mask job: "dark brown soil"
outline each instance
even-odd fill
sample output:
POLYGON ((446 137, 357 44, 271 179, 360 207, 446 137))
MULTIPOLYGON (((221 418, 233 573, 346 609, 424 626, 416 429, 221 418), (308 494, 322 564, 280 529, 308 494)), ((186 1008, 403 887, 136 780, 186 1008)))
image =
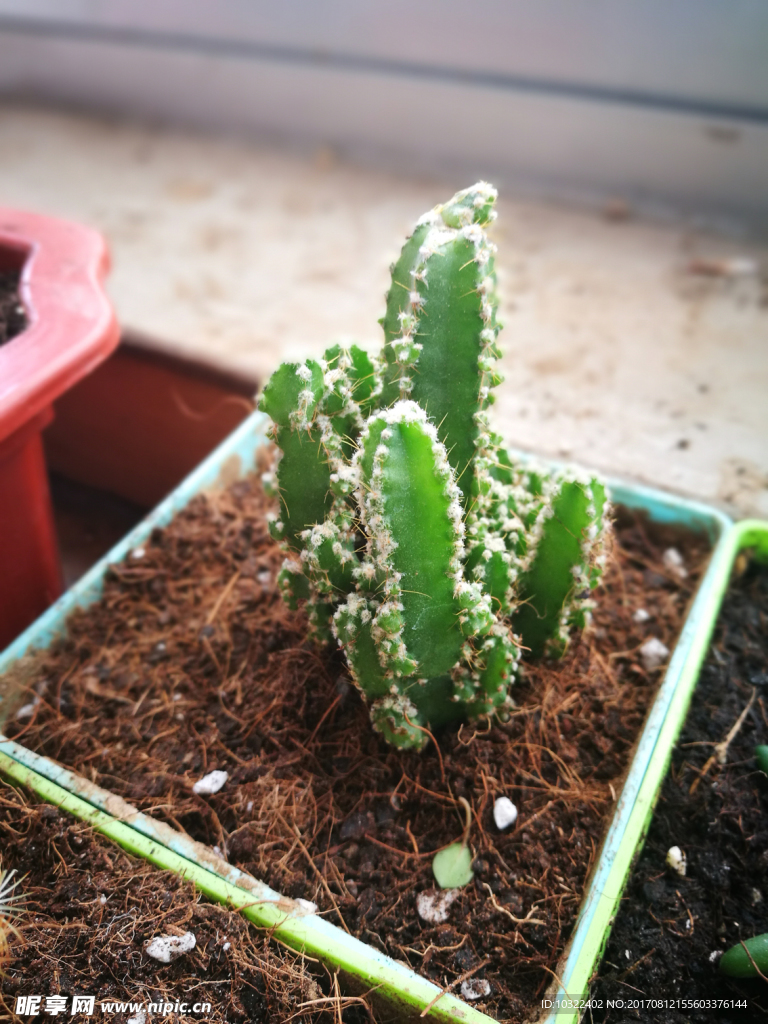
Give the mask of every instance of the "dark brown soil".
MULTIPOLYGON (((323 1024, 371 1020, 352 1000, 327 998, 333 987, 332 979, 311 973, 304 959, 272 943, 238 915, 197 896, 192 884, 130 856, 85 825, 51 805, 37 802, 25 791, 0 783, 0 867, 21 879, 15 891, 23 895, 23 913, 13 919, 18 933, 9 933, 5 956, 0 942, 0 969, 3 973, 0 997, 0 1019, 20 1020, 12 1015, 18 995, 66 996, 68 1005, 63 1017, 70 1021, 73 994, 96 996, 95 1018, 122 1024, 138 1011, 100 1011, 100 1003, 211 1003, 211 1010, 185 1013, 146 1013, 147 1024, 186 1020, 208 1024, 255 1022, 278 1024, 291 1020, 323 1024), (165 966, 145 953, 144 941, 161 934, 183 934, 190 930, 196 937, 196 948, 165 966)), ((43 1002, 40 1013, 22 1020, 50 1021, 43 1002)), ((79 1013, 76 1020, 92 1019, 79 1013)), ((0 940, 4 931, 0 917, 0 940)))
POLYGON ((491 997, 481 1006, 499 1019, 521 1021, 548 985, 571 929, 660 671, 645 672, 637 648, 651 635, 672 647, 707 552, 702 540, 652 529, 639 518, 622 518, 593 630, 574 644, 561 664, 530 666, 514 694, 518 705, 508 723, 445 732, 421 754, 394 752, 375 734, 338 651, 318 649, 306 640, 305 617, 286 610, 275 588, 275 575, 283 556, 267 537, 262 491, 253 478, 213 497, 197 499, 176 521, 109 575, 101 603, 72 619, 68 639, 32 669, 32 690, 39 699, 31 716, 10 723, 6 732, 225 853, 235 863, 287 895, 315 900, 331 920, 454 991, 468 974, 491 982, 491 997), (462 798, 471 804, 476 877, 453 906, 449 920, 438 927, 419 921, 415 895, 432 887, 433 852, 462 835, 462 798), (492 823, 494 797, 506 793, 520 809, 517 826, 501 834, 492 823), (192 783, 214 768, 230 775, 221 792, 207 798, 193 794, 192 783), (672 542, 683 552, 690 574, 683 580, 663 567, 662 552, 672 542), (652 616, 642 625, 632 619, 640 606, 652 616))
POLYGON ((19 276, 18 272, 10 271, 0 271, 0 346, 9 341, 24 330, 27 324, 26 314, 18 294, 19 276))
POLYGON ((628 885, 626 897, 616 921, 594 996, 599 999, 678 998, 696 1000, 747 1000, 746 1009, 671 1009, 652 1012, 621 1010, 594 1015, 596 1020, 616 1022, 652 1020, 660 1024, 703 1024, 768 1020, 768 984, 727 978, 716 968, 720 953, 737 942, 768 930, 768 778, 756 768, 754 746, 768 741, 768 569, 752 566, 731 586, 717 626, 716 635, 657 806, 644 849, 628 885), (751 700, 751 706, 739 731, 729 745, 726 765, 711 761, 714 744, 723 742, 751 700), (666 851, 675 844, 687 854, 687 875, 682 878, 665 867, 666 851))

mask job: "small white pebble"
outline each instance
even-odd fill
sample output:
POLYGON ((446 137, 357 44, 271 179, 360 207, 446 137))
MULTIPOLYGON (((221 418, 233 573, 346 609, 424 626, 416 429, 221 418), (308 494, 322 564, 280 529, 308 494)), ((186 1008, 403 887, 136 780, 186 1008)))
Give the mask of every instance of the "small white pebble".
POLYGON ((214 770, 209 773, 196 782, 193 786, 193 792, 199 795, 209 795, 214 794, 222 788, 228 779, 228 772, 221 770, 214 770))
POLYGON ((494 806, 493 813, 494 821, 498 829, 502 831, 514 824, 518 815, 517 807, 513 803, 508 797, 504 796, 496 799, 494 806))
POLYGON ((214 845, 213 850, 217 857, 223 857, 222 851, 218 845, 214 845))
POLYGON ((625 949, 625 956, 627 960, 631 960, 631 952, 629 949, 625 949))
POLYGON ((491 992, 491 987, 489 982, 484 979, 471 978, 465 981, 461 985, 461 993, 463 998, 470 1001, 475 1001, 489 996, 491 992))
POLYGON ((102 905, 106 904, 107 900, 106 896, 102 894, 101 896, 100 894, 99 900, 102 905))
POLYGON ((676 574, 680 578, 687 578, 687 571, 685 567, 683 557, 677 548, 670 547, 663 553, 662 560, 665 567, 676 574))
POLYGON ((272 573, 268 570, 263 570, 258 573, 256 578, 259 583, 264 586, 269 585, 272 581, 272 573))
POLYGON ((35 699, 19 708, 15 716, 17 720, 22 720, 31 717, 35 709, 40 702, 40 698, 36 697, 35 699))
POLYGON ((146 552, 144 546, 140 546, 136 548, 131 552, 132 558, 137 559, 142 559, 145 555, 146 552))
POLYGON ((305 910, 309 913, 316 913, 318 909, 318 905, 311 901, 301 898, 297 898, 295 901, 301 908, 305 910))
POLYGON ((135 1015, 128 1018, 125 1024, 146 1024, 146 1011, 143 1009, 139 1009, 135 1015))
POLYGON ((195 948, 196 942, 194 934, 188 931, 181 935, 163 935, 152 938, 145 946, 145 951, 147 955, 163 963, 167 963, 181 955, 195 948))
POLYGON ((666 857, 666 864, 682 877, 686 876, 687 860, 685 853, 677 846, 672 846, 668 851, 666 857))
POLYGON ((751 901, 753 905, 757 905, 763 901, 763 895, 761 891, 756 888, 752 888, 751 893, 751 901))
POLYGON ((459 888, 439 890, 428 890, 418 894, 416 900, 416 907, 419 917, 426 922, 436 924, 444 923, 448 919, 450 907, 460 894, 459 888))
POLYGON ((715 963, 723 955, 723 951, 717 949, 712 951, 709 955, 708 959, 710 963, 715 963))
POLYGON ((635 623, 642 624, 650 620, 651 617, 649 612, 644 608, 638 608, 633 615, 633 620, 635 623))
POLYGON ((246 811, 247 813, 251 813, 253 809, 254 804, 254 800, 248 800, 246 806, 246 811))
POLYGON ((669 656, 670 652, 666 645, 655 637, 650 637, 640 648, 640 655, 644 666, 647 671, 654 670, 663 664, 669 656))
POLYGON ((222 947, 223 951, 228 951, 231 947, 231 943, 228 941, 224 943, 222 947))

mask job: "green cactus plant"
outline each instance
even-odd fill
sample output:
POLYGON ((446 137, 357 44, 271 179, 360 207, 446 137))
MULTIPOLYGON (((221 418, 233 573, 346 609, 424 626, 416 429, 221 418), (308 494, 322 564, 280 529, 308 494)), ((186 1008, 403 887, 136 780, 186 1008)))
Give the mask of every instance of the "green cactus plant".
POLYGON ((259 407, 273 419, 273 437, 281 452, 276 475, 266 480, 279 498, 279 511, 270 529, 288 550, 279 583, 290 606, 306 605, 313 635, 324 642, 333 635, 345 652, 354 681, 371 707, 372 724, 393 746, 421 749, 431 730, 456 720, 504 712, 523 647, 534 657, 563 655, 571 628, 584 626, 601 570, 601 546, 607 507, 604 486, 597 480, 514 465, 488 423, 486 410, 499 383, 494 248, 484 230, 495 219, 496 190, 481 182, 421 218, 393 267, 383 326, 385 339, 381 359, 373 360, 359 347, 327 349, 323 360, 281 365, 265 388, 259 407))

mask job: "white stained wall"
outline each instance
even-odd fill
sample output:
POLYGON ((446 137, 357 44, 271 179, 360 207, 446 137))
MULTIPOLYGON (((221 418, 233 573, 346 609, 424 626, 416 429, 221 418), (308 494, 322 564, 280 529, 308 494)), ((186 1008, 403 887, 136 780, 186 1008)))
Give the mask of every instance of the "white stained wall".
POLYGON ((530 194, 597 203, 611 194, 655 215, 678 213, 747 230, 768 229, 768 199, 765 170, 768 165, 768 4, 760 0, 539 0, 489 0, 480 7, 467 0, 25 0, 0 0, 0 92, 219 130, 333 146, 345 154, 373 165, 474 178, 481 174, 530 194))
MULTIPOLYGON (((0 105, 0 194, 3 203, 83 220, 103 230, 113 247, 114 267, 110 285, 122 323, 166 341, 171 347, 265 377, 283 359, 319 355, 331 341, 350 338, 377 350, 389 264, 418 215, 470 181, 447 172, 442 178, 378 173, 336 159, 331 149, 319 149, 314 158, 117 121, 0 105)), ((768 250, 759 244, 725 239, 691 227, 643 223, 617 203, 595 213, 515 199, 503 193, 497 227, 505 380, 494 408, 498 425, 510 444, 577 461, 722 504, 740 514, 768 514, 768 250)))

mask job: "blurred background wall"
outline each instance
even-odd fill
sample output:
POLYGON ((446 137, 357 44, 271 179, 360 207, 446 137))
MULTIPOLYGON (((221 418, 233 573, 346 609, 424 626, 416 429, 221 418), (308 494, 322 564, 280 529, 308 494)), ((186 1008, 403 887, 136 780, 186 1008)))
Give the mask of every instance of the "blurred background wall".
MULTIPOLYGON (((136 341, 240 375, 247 394, 284 359, 319 355, 335 340, 354 340, 376 351, 389 265, 419 214, 481 176, 499 185, 498 260, 505 379, 494 408, 497 426, 512 445, 577 461, 716 502, 740 514, 768 514, 768 0, 433 0, 0 0, 0 203, 84 221, 106 235, 115 261, 109 284, 121 324, 136 341)), ((208 406, 187 383, 185 403, 174 402, 180 433, 210 423, 208 406)), ((95 403, 78 395, 71 402, 78 414, 95 403)), ((156 459, 156 423, 145 434, 156 459)), ((125 366, 113 378, 125 392, 125 366)))
POLYGON ((652 215, 682 213, 719 226, 758 231, 768 226, 768 5, 762 0, 499 0, 378 0, 153 0, 0 0, 0 92, 215 130, 245 132, 291 144, 328 143, 348 157, 398 169, 450 172, 469 179, 481 173, 525 193, 589 202, 615 196, 652 215))

